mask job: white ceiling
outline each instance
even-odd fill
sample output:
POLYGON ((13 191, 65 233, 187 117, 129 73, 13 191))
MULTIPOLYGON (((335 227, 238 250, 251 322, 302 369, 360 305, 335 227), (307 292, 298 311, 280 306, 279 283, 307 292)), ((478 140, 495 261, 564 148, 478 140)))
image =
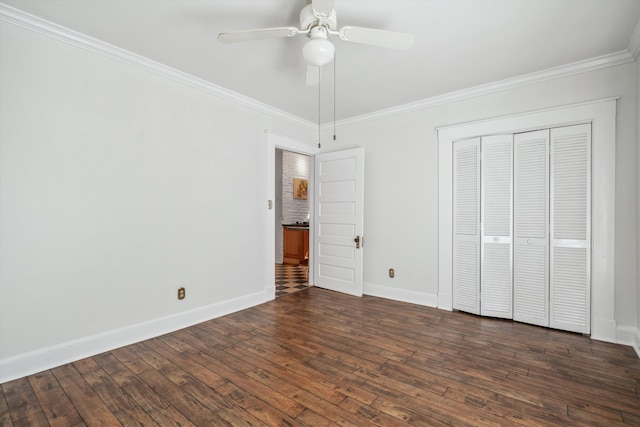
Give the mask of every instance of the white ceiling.
MULTIPOLYGON (((626 50, 640 20, 640 0, 335 0, 339 26, 352 25, 407 32, 415 35, 416 45, 408 51, 392 50, 334 40, 336 48, 336 118, 340 120, 477 86, 626 50)), ((300 51, 307 38, 275 39, 225 45, 216 41, 217 33, 267 27, 298 26, 299 12, 308 0, 2 0, 5 4, 182 71, 313 122, 318 122, 318 87, 305 87, 305 65, 300 51)), ((333 66, 323 67, 322 89, 322 123, 333 120, 333 66)))

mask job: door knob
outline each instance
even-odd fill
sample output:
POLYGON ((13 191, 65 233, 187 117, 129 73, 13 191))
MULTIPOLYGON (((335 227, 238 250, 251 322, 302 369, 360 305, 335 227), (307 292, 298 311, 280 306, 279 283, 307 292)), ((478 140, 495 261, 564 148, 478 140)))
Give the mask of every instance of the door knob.
POLYGON ((356 236, 354 240, 354 241, 356 244, 356 249, 359 249, 360 247, 360 236, 356 236))

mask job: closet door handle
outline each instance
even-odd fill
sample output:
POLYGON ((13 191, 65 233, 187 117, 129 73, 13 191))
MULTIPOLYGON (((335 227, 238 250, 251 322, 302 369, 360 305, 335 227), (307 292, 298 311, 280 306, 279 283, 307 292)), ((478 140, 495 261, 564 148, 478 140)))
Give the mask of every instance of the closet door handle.
POLYGON ((354 241, 356 244, 356 249, 359 249, 360 247, 360 237, 359 235, 355 237, 354 241))

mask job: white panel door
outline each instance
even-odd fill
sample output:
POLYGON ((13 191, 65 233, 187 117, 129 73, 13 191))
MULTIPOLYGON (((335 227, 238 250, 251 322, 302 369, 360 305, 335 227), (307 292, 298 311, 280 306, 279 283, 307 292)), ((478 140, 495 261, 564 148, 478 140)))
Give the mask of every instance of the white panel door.
POLYGON ((453 309, 459 310, 476 314, 480 314, 480 138, 454 142, 453 147, 453 233, 454 237, 453 246, 453 309))
POLYGON ((481 315, 512 319, 512 311, 512 154, 513 134, 481 137, 481 276, 480 285, 481 315))
POLYGON ((354 149, 315 155, 315 240, 315 286, 358 296, 363 295, 363 220, 364 148, 354 149))
POLYGON ((513 288, 514 296, 514 320, 544 326, 549 326, 549 284, 548 279, 549 271, 548 262, 549 184, 548 180, 549 156, 549 130, 514 134, 514 284, 513 288))
POLYGON ((591 192, 590 166, 591 162, 591 124, 580 125, 551 129, 551 171, 550 266, 550 327, 582 333, 590 333, 590 290, 591 192))

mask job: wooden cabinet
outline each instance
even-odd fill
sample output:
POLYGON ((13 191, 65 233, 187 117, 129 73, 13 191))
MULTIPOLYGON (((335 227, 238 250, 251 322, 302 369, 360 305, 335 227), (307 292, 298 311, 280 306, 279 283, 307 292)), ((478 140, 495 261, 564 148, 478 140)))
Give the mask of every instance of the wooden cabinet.
POLYGON ((309 232, 308 228, 296 227, 290 227, 284 226, 283 231, 283 263, 285 264, 298 265, 308 260, 309 244, 309 232))

